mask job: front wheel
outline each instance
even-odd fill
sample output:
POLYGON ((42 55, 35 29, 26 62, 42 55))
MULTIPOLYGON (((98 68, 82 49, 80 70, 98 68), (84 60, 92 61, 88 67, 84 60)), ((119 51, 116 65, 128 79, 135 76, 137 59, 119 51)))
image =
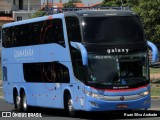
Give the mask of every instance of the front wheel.
POLYGON ((76 111, 74 109, 73 105, 73 101, 71 97, 71 95, 68 95, 67 108, 68 113, 70 117, 72 117, 76 116, 76 111))

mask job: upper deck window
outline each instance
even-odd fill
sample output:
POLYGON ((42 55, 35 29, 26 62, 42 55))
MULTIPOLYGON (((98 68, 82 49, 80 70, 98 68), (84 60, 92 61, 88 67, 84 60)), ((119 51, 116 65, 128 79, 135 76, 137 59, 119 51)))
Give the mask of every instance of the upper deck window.
POLYGON ((65 47, 65 43, 63 31, 63 26, 62 19, 58 19, 58 18, 56 19, 46 20, 42 21, 29 23, 27 24, 23 24, 15 26, 8 27, 3 29, 2 32, 2 43, 3 47, 7 48, 16 47, 26 46, 33 45, 45 44, 56 43, 64 47, 65 47))
POLYGON ((130 44, 144 41, 144 35, 143 28, 141 25, 139 18, 136 16, 112 16, 108 17, 83 17, 82 20, 82 26, 83 30, 84 42, 89 43, 101 43, 111 45, 119 44, 118 45, 126 44, 130 44))
POLYGON ((79 21, 77 17, 66 17, 65 20, 66 20, 67 32, 69 41, 80 42, 81 42, 81 37, 80 28, 79 21))

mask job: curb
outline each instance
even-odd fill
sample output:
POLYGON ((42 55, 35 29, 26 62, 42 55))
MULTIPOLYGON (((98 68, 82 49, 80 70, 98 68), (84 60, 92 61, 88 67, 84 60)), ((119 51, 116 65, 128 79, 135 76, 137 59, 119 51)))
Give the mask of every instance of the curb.
POLYGON ((151 96, 151 99, 160 99, 160 96, 151 96))

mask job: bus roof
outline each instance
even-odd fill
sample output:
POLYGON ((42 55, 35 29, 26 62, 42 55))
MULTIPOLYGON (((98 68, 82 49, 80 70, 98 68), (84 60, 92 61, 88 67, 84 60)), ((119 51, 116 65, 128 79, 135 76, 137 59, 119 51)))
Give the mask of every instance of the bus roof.
POLYGON ((78 15, 80 17, 85 17, 90 16, 94 17, 103 16, 134 16, 137 14, 129 10, 79 10, 81 11, 70 12, 66 12, 65 15, 67 16, 74 15, 78 15))
POLYGON ((25 20, 13 22, 11 23, 4 24, 2 27, 3 28, 14 26, 25 24, 37 22, 39 21, 43 21, 48 19, 59 18, 64 18, 64 16, 74 16, 85 17, 90 16, 94 17, 103 16, 132 16, 136 15, 135 13, 129 10, 115 10, 111 9, 113 10, 84 10, 74 11, 66 12, 58 14, 55 14, 47 16, 39 17, 25 20))

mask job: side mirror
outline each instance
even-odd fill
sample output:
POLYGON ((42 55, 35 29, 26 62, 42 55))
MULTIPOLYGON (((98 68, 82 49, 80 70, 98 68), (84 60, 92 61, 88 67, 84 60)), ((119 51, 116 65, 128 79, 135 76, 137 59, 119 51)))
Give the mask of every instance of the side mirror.
POLYGON ((147 41, 148 46, 151 48, 152 54, 152 63, 154 63, 158 61, 158 50, 156 46, 156 45, 149 41, 147 41))
POLYGON ((78 42, 70 42, 72 47, 74 47, 74 48, 79 50, 81 53, 83 66, 84 64, 85 66, 88 65, 88 57, 86 48, 80 43, 78 42))

